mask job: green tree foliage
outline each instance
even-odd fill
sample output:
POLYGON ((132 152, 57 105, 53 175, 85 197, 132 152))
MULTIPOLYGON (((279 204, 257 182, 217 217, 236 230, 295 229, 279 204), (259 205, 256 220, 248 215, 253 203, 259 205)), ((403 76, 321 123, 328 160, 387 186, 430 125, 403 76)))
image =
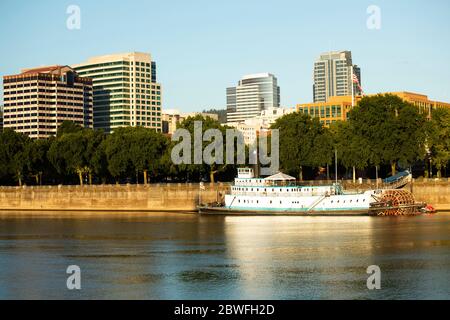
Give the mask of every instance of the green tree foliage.
POLYGON ((84 185, 84 178, 87 177, 90 185, 92 182, 92 175, 96 173, 99 177, 104 178, 106 169, 104 169, 106 165, 104 151, 101 147, 103 141, 106 137, 103 131, 95 131, 91 129, 85 129, 78 125, 70 122, 63 122, 58 129, 58 134, 56 138, 51 139, 47 155, 50 162, 60 175, 70 175, 77 174, 80 185, 84 185))
MULTIPOLYGON (((353 136, 357 139, 356 143, 360 146, 366 145, 368 149, 367 163, 373 165, 378 165, 381 163, 388 163, 391 165, 392 175, 396 174, 396 166, 399 164, 403 166, 411 165, 416 160, 423 159, 425 155, 426 127, 426 119, 425 115, 421 114, 416 107, 396 96, 392 95, 375 95, 377 96, 364 97, 359 103, 350 113, 350 130, 353 136)), ((367 149, 363 149, 365 154, 367 149)))
POLYGON ((432 160, 438 171, 437 172, 438 177, 440 178, 442 174, 442 169, 447 167, 450 160, 450 110, 446 109, 437 109, 432 111, 432 118, 429 133, 429 137, 427 140, 429 149, 431 153, 432 160))
POLYGON ((272 125, 272 129, 279 129, 280 133, 280 164, 282 169, 292 174, 298 174, 301 181, 303 178, 303 167, 307 166, 312 167, 316 167, 332 163, 333 146, 332 145, 332 138, 328 131, 320 122, 317 118, 312 118, 307 115, 299 113, 293 113, 280 118, 272 125))
MULTIPOLYGON (((220 131, 222 135, 223 143, 222 149, 223 154, 222 163, 214 163, 210 165, 204 162, 201 164, 183 164, 179 165, 179 170, 183 173, 190 179, 198 179, 200 180, 208 174, 211 182, 215 182, 215 175, 226 172, 229 168, 225 161, 226 157, 226 131, 227 127, 221 125, 220 122, 209 117, 204 117, 200 115, 196 115, 198 116, 186 118, 178 127, 180 129, 185 129, 190 133, 191 139, 191 155, 192 163, 194 160, 194 132, 195 122, 202 122, 202 137, 207 130, 212 129, 216 129, 220 131)), ((202 153, 208 145, 214 142, 213 138, 212 141, 202 141, 202 153)), ((172 143, 172 147, 178 143, 172 143)))
POLYGON ((215 114, 218 115, 218 120, 221 124, 225 124, 227 121, 227 110, 225 109, 210 109, 208 110, 203 110, 203 113, 215 114))
POLYGON ((366 137, 357 135, 352 131, 353 127, 350 122, 338 121, 330 125, 330 131, 333 141, 333 145, 337 152, 339 162, 347 169, 353 167, 360 169, 367 168, 370 155, 370 148, 366 137))
POLYGON ((27 145, 31 143, 27 137, 10 129, 5 129, 0 135, 0 177, 12 177, 21 187, 27 162, 26 153, 27 145))
POLYGON ((47 173, 52 167, 48 159, 47 154, 51 144, 51 140, 34 140, 26 144, 25 148, 26 168, 29 174, 34 178, 37 185, 41 185, 42 183, 43 175, 47 173))
POLYGON ((139 127, 135 128, 127 127, 123 127, 116 130, 106 138, 102 147, 106 156, 106 160, 108 164, 108 169, 111 175, 115 178, 116 182, 121 178, 135 174, 138 182, 140 173, 144 173, 144 182, 147 183, 147 173, 149 172, 155 176, 159 174, 159 170, 162 166, 162 160, 168 144, 168 139, 164 136, 151 129, 147 129, 139 127))
POLYGON ((78 176, 80 185, 83 185, 83 178, 85 174, 89 174, 90 170, 89 163, 86 152, 88 144, 87 136, 84 131, 78 131, 78 132, 62 134, 53 141, 48 152, 48 158, 53 165, 60 174, 77 174, 78 176))
POLYGON ((59 137, 65 134, 73 133, 77 133, 83 131, 83 127, 80 125, 70 121, 65 121, 61 123, 61 124, 58 128, 57 133, 57 137, 59 137))

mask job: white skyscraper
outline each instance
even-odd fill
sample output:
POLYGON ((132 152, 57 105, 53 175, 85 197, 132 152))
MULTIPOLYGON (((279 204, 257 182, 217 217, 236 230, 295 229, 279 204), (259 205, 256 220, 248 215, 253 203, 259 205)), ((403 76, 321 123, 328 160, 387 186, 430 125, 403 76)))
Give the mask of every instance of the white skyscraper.
POLYGON ((260 115, 262 111, 271 108, 278 108, 280 105, 280 89, 277 83, 277 78, 273 75, 269 73, 246 75, 241 79, 236 87, 227 88, 227 122, 240 122, 260 115))
POLYGON ((348 96, 353 94, 358 96, 362 93, 360 88, 352 79, 352 71, 357 77, 361 86, 361 75, 360 68, 352 63, 352 56, 350 51, 340 51, 338 52, 329 52, 321 54, 319 58, 314 65, 314 81, 313 92, 314 102, 327 102, 329 97, 334 96, 348 96), (353 85, 353 92, 352 89, 352 83, 353 85))

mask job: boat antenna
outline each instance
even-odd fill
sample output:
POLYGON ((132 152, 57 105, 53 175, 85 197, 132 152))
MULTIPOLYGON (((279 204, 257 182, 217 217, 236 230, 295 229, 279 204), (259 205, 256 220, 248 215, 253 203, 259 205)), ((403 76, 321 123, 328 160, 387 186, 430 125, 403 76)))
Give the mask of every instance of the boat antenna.
POLYGON ((335 148, 335 176, 336 186, 338 182, 338 165, 337 152, 337 148, 335 148))

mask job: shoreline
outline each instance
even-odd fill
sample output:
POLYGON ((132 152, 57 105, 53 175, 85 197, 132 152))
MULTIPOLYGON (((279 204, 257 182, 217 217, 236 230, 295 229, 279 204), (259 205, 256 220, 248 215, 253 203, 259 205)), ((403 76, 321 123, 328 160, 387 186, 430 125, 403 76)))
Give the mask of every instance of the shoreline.
MULTIPOLYGON (((0 187, 0 215, 5 216, 17 212, 23 215, 43 215, 64 216, 72 214, 114 216, 134 214, 135 215, 149 215, 160 212, 180 214, 190 214, 197 213, 197 204, 202 203, 210 203, 219 201, 229 191, 230 183, 205 183, 200 191, 200 184, 192 183, 180 184, 122 185, 67 186, 17 187, 0 187)), ((450 184, 448 180, 439 182, 433 181, 421 182, 415 181, 413 185, 413 192, 416 202, 424 202, 430 204, 439 212, 450 212, 450 184)), ((372 187, 369 180, 364 184, 359 186, 361 190, 372 187)), ((315 183, 320 185, 326 181, 315 183)))
MULTIPOLYGON (((229 215, 225 214, 217 215, 200 215, 197 211, 189 210, 102 210, 95 210, 77 209, 73 210, 69 209, 50 209, 46 210, 36 209, 28 209, 24 210, 20 209, 0 209, 0 220, 6 218, 28 219, 37 218, 59 219, 70 218, 74 219, 83 218, 89 219, 102 218, 137 218, 154 217, 154 216, 171 214, 179 216, 217 217, 238 216, 240 215, 229 215)), ((336 215, 294 215, 256 215, 253 217, 260 217, 264 216, 277 217, 336 217, 336 215)), ((423 214, 411 215, 411 217, 430 215, 431 216, 446 214, 450 214, 450 208, 438 210, 433 214, 423 214)), ((369 215, 338 215, 341 217, 372 217, 369 215)), ((378 218, 388 218, 386 217, 371 216, 378 218)), ((396 218, 405 217, 409 217, 407 216, 399 216, 396 218)))

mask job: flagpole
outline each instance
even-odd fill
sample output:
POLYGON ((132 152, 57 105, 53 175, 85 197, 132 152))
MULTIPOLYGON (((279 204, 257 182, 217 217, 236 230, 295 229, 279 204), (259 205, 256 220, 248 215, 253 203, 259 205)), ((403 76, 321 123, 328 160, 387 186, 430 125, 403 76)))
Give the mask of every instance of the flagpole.
POLYGON ((355 101, 354 96, 354 69, 352 64, 351 69, 351 80, 352 96, 352 107, 354 107, 354 99, 355 101))

